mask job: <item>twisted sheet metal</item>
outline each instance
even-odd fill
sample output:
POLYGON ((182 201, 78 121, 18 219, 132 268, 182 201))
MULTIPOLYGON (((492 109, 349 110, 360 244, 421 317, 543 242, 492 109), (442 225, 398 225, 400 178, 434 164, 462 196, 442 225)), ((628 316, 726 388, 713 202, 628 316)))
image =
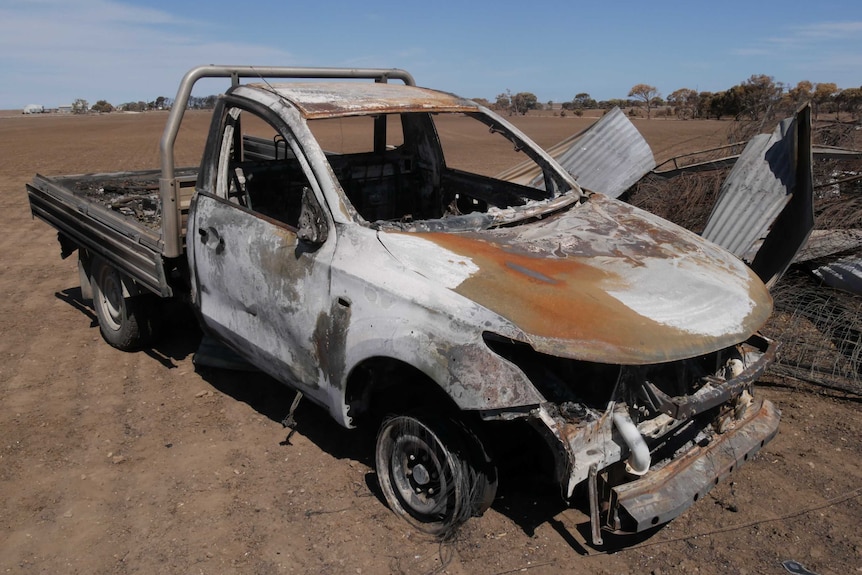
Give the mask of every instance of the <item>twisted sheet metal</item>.
POLYGON ((771 286, 782 275, 806 241, 814 225, 812 191, 810 128, 810 109, 806 106, 799 111, 795 117, 783 120, 771 135, 758 135, 751 139, 721 189, 719 199, 711 214, 704 231, 703 236, 749 262, 764 282, 771 286))
MULTIPOLYGON (((582 188, 616 198, 653 169, 656 165, 652 151, 646 141, 633 124, 619 108, 614 108, 589 128, 560 142, 546 151, 575 177, 582 188)), ((539 167, 533 162, 524 162, 497 175, 498 178, 525 185, 533 185, 542 178, 539 167)))

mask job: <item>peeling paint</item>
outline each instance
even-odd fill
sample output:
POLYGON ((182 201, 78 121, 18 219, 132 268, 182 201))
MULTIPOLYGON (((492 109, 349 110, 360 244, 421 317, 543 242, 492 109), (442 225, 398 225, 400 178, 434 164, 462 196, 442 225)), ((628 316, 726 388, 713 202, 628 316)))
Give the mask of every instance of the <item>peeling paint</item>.
POLYGON ((469 256, 461 255, 445 249, 437 249, 426 240, 418 236, 402 234, 388 234, 383 244, 386 248, 395 253, 397 258, 404 264, 421 275, 440 284, 449 289, 455 289, 479 270, 469 256))

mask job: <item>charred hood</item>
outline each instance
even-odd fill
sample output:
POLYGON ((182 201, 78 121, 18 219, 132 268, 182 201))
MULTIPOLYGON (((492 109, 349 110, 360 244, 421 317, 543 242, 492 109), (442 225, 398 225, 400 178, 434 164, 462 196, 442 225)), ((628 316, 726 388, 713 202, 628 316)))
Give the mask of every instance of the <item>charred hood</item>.
POLYGON ((589 200, 547 218, 511 227, 464 233, 380 233, 380 240, 395 257, 415 272, 471 300, 510 322, 537 351, 564 357, 614 364, 650 364, 699 356, 740 342, 759 329, 772 312, 772 299, 762 282, 743 262, 717 246, 665 220, 624 203, 594 193, 589 200))

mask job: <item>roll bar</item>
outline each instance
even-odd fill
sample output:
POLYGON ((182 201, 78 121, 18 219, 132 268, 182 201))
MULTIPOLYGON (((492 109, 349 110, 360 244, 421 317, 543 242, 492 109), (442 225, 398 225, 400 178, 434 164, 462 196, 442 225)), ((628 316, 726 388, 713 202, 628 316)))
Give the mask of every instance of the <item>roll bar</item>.
POLYGON ((213 65, 194 67, 185 74, 180 84, 160 142, 161 177, 159 181, 162 206, 163 240, 163 252, 166 257, 177 257, 182 254, 181 221, 175 183, 174 147, 182 119, 188 104, 192 89, 197 81, 204 78, 230 78, 233 86, 238 85, 240 78, 371 79, 384 84, 390 79, 399 80, 412 87, 416 83, 411 74, 401 69, 359 68, 295 67, 221 66, 213 65))

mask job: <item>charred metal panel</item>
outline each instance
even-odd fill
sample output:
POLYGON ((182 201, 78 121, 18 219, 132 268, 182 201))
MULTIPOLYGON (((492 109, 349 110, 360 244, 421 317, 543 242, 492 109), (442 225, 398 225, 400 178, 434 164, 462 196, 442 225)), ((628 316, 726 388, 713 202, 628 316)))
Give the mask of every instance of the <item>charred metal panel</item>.
MULTIPOLYGON (((466 260, 412 234, 398 234, 416 267, 406 266, 377 240, 377 232, 361 226, 338 227, 338 244, 332 264, 332 297, 350 300, 350 319, 344 334, 345 364, 348 373, 357 365, 370 358, 390 358, 410 365, 427 375, 463 409, 503 409, 541 403, 543 399, 519 368, 491 351, 481 337, 485 330, 512 336, 520 333, 502 318, 448 288, 459 281, 460 274, 443 270, 452 260, 467 265, 466 260), (429 274, 434 274, 439 281, 429 281, 429 274)), ((413 382, 397 382, 409 386, 413 382)))
MULTIPOLYGON (((767 401, 755 401, 746 390, 772 359, 774 349, 767 349, 768 341, 754 335, 751 349, 731 372, 723 370, 703 377, 697 390, 648 409, 651 402, 638 393, 632 393, 635 388, 656 388, 649 379, 636 380, 621 375, 608 400, 599 408, 577 403, 543 404, 531 412, 529 420, 546 438, 556 454, 557 474, 565 497, 571 497, 576 485, 600 469, 609 499, 604 507, 606 524, 612 531, 637 532, 670 520, 689 506, 721 479, 758 450, 775 435, 780 413, 767 401), (639 422, 636 426, 630 418, 636 416, 639 422), (665 409, 671 403, 676 409, 665 409)), ((592 518, 598 523, 598 506, 594 506, 592 518)))
POLYGON ((302 384, 304 393, 321 403, 328 404, 330 371, 319 367, 343 357, 343 343, 330 335, 336 329, 332 324, 344 316, 333 316, 329 294, 329 260, 332 256, 332 243, 312 249, 299 240, 294 230, 228 202, 200 193, 195 200, 189 250, 197 288, 199 310, 204 323, 243 357, 264 371, 282 381, 302 384))
POLYGON ((158 234, 136 221, 86 199, 76 197, 57 181, 37 175, 32 184, 26 186, 33 215, 55 227, 74 243, 106 258, 120 271, 148 290, 165 297, 172 295, 172 289, 167 283, 162 256, 158 249, 159 241, 158 234))
MULTIPOLYGON (((647 142, 632 123, 619 108, 614 108, 594 124, 582 132, 566 139, 547 150, 577 181, 582 188, 616 198, 655 167, 655 159, 647 142)), ((539 167, 533 162, 524 162, 496 176, 502 179, 525 185, 532 185, 543 178, 539 167)))
POLYGON ((389 113, 422 112, 477 112, 480 108, 473 102, 447 93, 411 86, 377 83, 346 83, 342 82, 322 83, 298 83, 248 84, 249 87, 274 93, 290 102, 301 111, 306 118, 314 119, 389 113))
POLYGON ((626 204, 595 194, 586 202, 527 225, 464 233, 380 234, 381 240, 394 256, 419 273, 476 302, 511 322, 537 351, 551 355, 605 363, 645 365, 692 357, 736 344, 761 327, 771 312, 771 298, 763 285, 741 261, 690 232, 626 204))
POLYGON ((797 113, 795 120, 795 149, 790 159, 795 170, 794 178, 795 184, 790 190, 791 198, 771 227, 762 245, 750 265, 768 287, 772 287, 781 277, 793 261, 800 249, 805 245, 814 225, 812 157, 810 107, 806 106, 797 113))
POLYGON ((602 469, 621 460, 624 453, 624 441, 614 434, 612 414, 612 409, 608 409, 605 413, 597 413, 591 410, 585 412, 584 417, 576 420, 562 416, 558 408, 551 404, 545 404, 536 410, 532 423, 545 435, 550 434, 549 440, 562 450, 557 459, 559 481, 565 498, 571 497, 577 484, 588 478, 591 468, 602 469))
POLYGON ((759 335, 755 335, 747 342, 756 348, 759 358, 735 378, 723 379, 711 376, 700 389, 693 393, 675 397, 670 397, 649 381, 644 381, 644 390, 652 405, 658 410, 676 419, 686 419, 726 402, 738 395, 744 390, 751 387, 758 378, 762 376, 768 366, 774 361, 776 349, 775 343, 759 335))
POLYGON ((721 189, 719 199, 708 220, 703 236, 727 249, 739 257, 750 261, 760 277, 767 283, 774 283, 792 261, 796 253, 804 244, 813 226, 810 126, 810 111, 806 106, 795 117, 783 120, 771 135, 757 135, 749 142, 721 189), (756 243, 763 239, 763 246, 756 249, 756 243))
POLYGON ((862 159, 862 150, 858 150, 833 146, 827 146, 821 145, 812 147, 812 153, 815 158, 822 159, 837 159, 841 160, 862 159))
POLYGON ((808 263, 812 272, 830 286, 848 292, 862 295, 862 259, 859 255, 859 251, 862 247, 862 230, 814 230, 810 236, 807 244, 799 253, 794 261, 796 263, 808 263), (835 257, 833 261, 820 265, 813 260, 821 260, 830 256, 835 257))

